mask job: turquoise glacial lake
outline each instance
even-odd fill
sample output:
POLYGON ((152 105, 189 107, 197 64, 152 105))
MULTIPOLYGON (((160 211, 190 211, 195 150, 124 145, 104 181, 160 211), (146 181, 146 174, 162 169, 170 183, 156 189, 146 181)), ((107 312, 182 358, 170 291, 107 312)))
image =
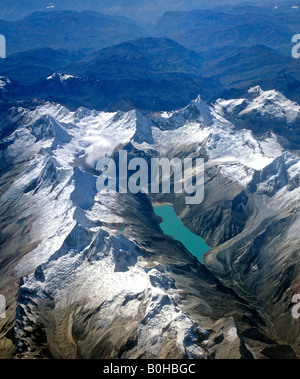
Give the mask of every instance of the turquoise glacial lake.
POLYGON ((199 236, 191 232, 188 228, 184 226, 182 222, 178 217, 175 212, 173 205, 169 204, 162 205, 154 206, 154 210, 155 214, 161 217, 164 221, 159 225, 164 233, 165 234, 172 237, 176 240, 181 242, 189 252, 193 255, 202 263, 202 257, 210 248, 203 239, 199 236))

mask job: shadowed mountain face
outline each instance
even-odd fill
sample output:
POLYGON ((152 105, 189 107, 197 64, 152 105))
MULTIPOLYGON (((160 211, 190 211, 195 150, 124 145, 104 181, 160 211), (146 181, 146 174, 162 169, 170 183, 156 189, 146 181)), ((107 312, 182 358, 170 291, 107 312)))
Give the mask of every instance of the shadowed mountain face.
MULTIPOLYGON (((67 75, 59 74, 55 74, 47 78, 29 86, 23 86, 16 82, 11 81, 4 91, 0 89, 0 99, 10 103, 36 98, 48 101, 57 101, 73 110, 81 106, 87 107, 99 110, 115 111, 118 110, 127 110, 136 108, 145 113, 159 111, 163 110, 170 111, 176 107, 185 105, 194 97, 201 93, 205 99, 210 98, 215 92, 219 92, 222 87, 218 82, 202 78, 181 78, 167 77, 149 79, 99 80, 92 78, 84 79, 67 75)), ((7 80, 4 76, 0 78, 7 80)))
POLYGON ((136 108, 145 112, 150 111, 171 110, 184 106, 200 94, 207 100, 223 89, 218 80, 202 78, 200 74, 202 67, 202 59, 200 55, 187 49, 173 41, 167 39, 149 38, 141 38, 95 52, 82 60, 82 53, 75 53, 64 51, 55 51, 51 49, 36 50, 17 54, 0 63, 0 73, 15 80, 21 80, 20 84, 6 87, 6 91, 2 91, 2 96, 9 101, 34 98, 57 101, 73 109, 82 106, 98 109, 115 110, 126 110, 136 108), (72 60, 76 62, 65 65, 72 60), (52 74, 57 72, 62 74, 52 74))
POLYGON ((48 48, 41 48, 19 53, 9 56, 5 59, 0 60, 0 74, 8 77, 19 82, 24 85, 30 85, 48 77, 58 70, 63 66, 82 59, 85 55, 81 52, 75 52, 64 50, 56 50, 48 48))
POLYGON ((241 49, 237 54, 227 58, 218 60, 206 65, 202 71, 205 76, 211 76, 219 78, 222 83, 227 87, 244 88, 255 83, 266 79, 267 78, 276 78, 281 75, 286 75, 293 76, 295 79, 300 80, 299 62, 291 57, 283 55, 268 47, 261 45, 256 45, 248 48, 241 49))
POLYGON ((175 42, 171 40, 163 38, 141 38, 103 49, 103 50, 93 53, 88 57, 77 63, 72 64, 63 68, 62 72, 82 77, 92 76, 98 79, 147 79, 156 77, 181 76, 186 76, 195 77, 200 76, 203 60, 201 56, 193 51, 187 49, 175 42))
POLYGON ((251 86, 259 85, 264 89, 274 89, 280 91, 292 100, 299 102, 300 98, 299 85, 298 85, 300 78, 299 62, 291 57, 282 54, 268 47, 261 45, 256 45, 250 47, 234 50, 236 53, 230 57, 211 59, 206 55, 204 59, 205 63, 201 72, 203 76, 217 79, 228 89, 232 88, 241 89, 247 89, 251 86))
POLYGON ((299 84, 300 76, 297 61, 265 46, 257 45, 237 51, 236 55, 223 59, 211 59, 205 54, 201 55, 180 45, 170 39, 149 37, 136 39, 94 52, 86 56, 82 51, 74 52, 45 48, 18 53, 0 61, 0 75, 19 81, 24 87, 5 92, 6 99, 23 99, 33 97, 58 101, 70 107, 83 106, 109 110, 137 108, 144 111, 172 110, 185 105, 199 94, 205 99, 231 96, 231 92, 223 93, 223 88, 247 89, 251 86, 259 84, 263 89, 277 89, 292 100, 299 101, 299 84), (58 74, 55 81, 52 73, 63 73, 68 80, 61 81, 58 74))

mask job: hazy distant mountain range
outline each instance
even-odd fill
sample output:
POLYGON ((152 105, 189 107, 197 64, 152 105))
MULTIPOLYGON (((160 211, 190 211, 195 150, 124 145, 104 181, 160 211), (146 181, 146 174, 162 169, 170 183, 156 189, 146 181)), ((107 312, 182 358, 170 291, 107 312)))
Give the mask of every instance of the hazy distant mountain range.
MULTIPOLYGON (((92 10, 107 14, 121 16, 126 16, 132 18, 141 23, 145 22, 150 23, 155 19, 159 18, 165 11, 184 11, 196 9, 205 9, 215 7, 219 7, 228 4, 235 5, 241 3, 241 0, 191 0, 187 1, 179 0, 166 0, 162 1, 156 0, 116 0, 112 2, 111 0, 28 0, 25 2, 22 0, 8 0, 1 6, 0 13, 0 19, 13 20, 22 18, 35 11, 42 11, 63 10, 70 9, 79 11, 86 10, 92 10)), ((271 3, 278 4, 280 1, 275 2, 267 0, 252 0, 251 3, 256 3, 269 5, 271 3)), ((249 3, 249 1, 242 1, 242 2, 249 3)), ((281 3, 286 3, 286 1, 281 3)))
POLYGON ((291 8, 291 6, 283 6, 276 8, 269 5, 268 7, 247 6, 243 6, 228 8, 221 11, 217 9, 207 10, 195 10, 188 12, 168 12, 163 15, 154 28, 155 35, 169 37, 189 48, 199 51, 218 49, 220 56, 224 56, 226 46, 234 46, 235 49, 243 47, 247 47, 258 44, 262 44, 281 51, 290 54, 291 35, 298 33, 300 12, 300 8, 291 8))
POLYGON ((93 50, 88 53, 84 50, 57 50, 49 48, 34 49, 10 55, 7 59, 0 61, 0 74, 18 82, 12 90, 5 93, 7 99, 25 99, 33 97, 62 101, 64 105, 75 107, 83 105, 106 110, 139 108, 143 112, 175 109, 184 106, 199 94, 206 100, 217 98, 223 92, 233 87, 237 89, 246 89, 254 85, 260 85, 265 89, 278 89, 292 100, 299 101, 299 90, 300 72, 296 60, 264 45, 256 45, 226 52, 227 57, 212 57, 213 54, 197 53, 169 39, 164 38, 142 37, 99 50, 93 50), (70 75, 74 78, 62 82, 52 74, 70 75), (46 79, 53 76, 52 80, 46 79))
MULTIPOLYGON (((0 61, 0 74, 15 80, 25 87, 43 80, 55 73, 71 75, 87 80, 95 78, 103 83, 95 83, 82 93, 71 94, 67 90, 67 96, 75 97, 74 105, 86 105, 93 99, 92 106, 102 109, 114 109, 114 104, 124 109, 137 108, 141 109, 162 110, 185 105, 199 93, 206 99, 217 97, 224 89, 243 88, 258 84, 267 89, 273 88, 281 91, 292 100, 299 100, 298 82, 300 77, 297 61, 291 57, 291 36, 296 32, 300 13, 300 8, 292 8, 290 3, 279 3, 278 9, 268 2, 259 7, 246 5, 234 6, 225 6, 208 10, 186 11, 169 11, 151 26, 142 25, 122 16, 110 16, 91 11, 62 11, 52 7, 50 12, 37 12, 17 21, 0 21, 0 32, 6 36, 8 59, 0 61), (206 77, 211 79, 211 86, 207 85, 206 77), (143 105, 139 91, 146 100, 143 105), (168 95, 174 91, 176 96, 168 95), (106 100, 101 100, 102 94, 106 100)), ((43 93, 47 92, 49 98, 58 98, 40 85, 38 91, 26 89, 23 93, 44 97, 43 93)), ((79 9, 82 5, 75 1, 73 8, 79 9)), ((86 6, 93 7, 96 3, 89 2, 86 6)), ((32 2, 33 9, 38 2, 32 2)), ((184 7, 179 1, 177 7, 184 7)), ((136 10, 136 3, 130 5, 136 10)))
POLYGON ((19 21, 12 22, 0 21, 0 27, 1 33, 7 38, 7 51, 8 55, 13 53, 31 49, 48 47, 57 49, 80 50, 87 51, 93 49, 100 49, 130 39, 145 35, 145 31, 143 30, 132 21, 123 17, 114 17, 105 15, 91 11, 83 11, 79 13, 74 11, 57 11, 53 12, 36 12, 19 21))

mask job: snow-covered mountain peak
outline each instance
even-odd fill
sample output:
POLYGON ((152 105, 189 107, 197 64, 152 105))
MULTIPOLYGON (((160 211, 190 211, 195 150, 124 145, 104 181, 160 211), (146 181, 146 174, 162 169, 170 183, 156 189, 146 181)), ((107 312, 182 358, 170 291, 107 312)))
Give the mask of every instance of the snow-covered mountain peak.
POLYGON ((300 106, 296 103, 288 99, 281 93, 274 90, 263 91, 259 86, 249 88, 248 93, 245 97, 227 100, 221 99, 216 101, 215 108, 218 112, 225 115, 229 114, 233 117, 237 117, 252 116, 256 114, 263 117, 272 117, 287 124, 291 124, 294 123, 300 119, 300 106))
POLYGON ((78 79, 79 78, 71 75, 70 75, 59 73, 55 73, 51 75, 52 76, 47 77, 47 80, 58 80, 62 83, 70 79, 74 79, 74 78, 78 79))
POLYGON ((70 142, 71 138, 70 136, 59 122, 53 117, 47 114, 43 115, 32 124, 28 127, 31 132, 36 138, 38 140, 45 139, 54 138, 55 147, 58 144, 62 144, 70 142))
POLYGON ((299 172, 300 163, 299 158, 288 152, 284 152, 283 154, 277 157, 268 165, 262 168, 262 170, 255 173, 253 177, 253 181, 249 184, 253 191, 253 185, 256 185, 255 189, 258 194, 262 195, 266 195, 270 197, 277 195, 283 198, 285 193, 292 191, 297 188, 299 189, 299 185, 300 171, 299 172))
POLYGON ((0 76, 0 89, 4 89, 7 85, 7 84, 11 84, 11 82, 9 78, 4 76, 0 76))
POLYGON ((202 123, 207 126, 213 125, 212 124, 213 120, 212 119, 211 109, 210 108, 207 104, 207 103, 202 100, 200 95, 198 95, 198 97, 189 104, 183 111, 185 117, 187 121, 193 120, 202 123))
POLYGON ((192 123, 195 122, 200 123, 203 127, 207 126, 211 126, 213 123, 212 109, 203 101, 199 95, 196 99, 191 101, 187 106, 179 110, 172 112, 162 112, 159 117, 158 117, 153 120, 155 124, 162 130, 169 130, 173 129, 180 128, 188 123, 192 123))
POLYGON ((262 88, 258 85, 253 87, 252 87, 248 89, 248 94, 252 94, 254 96, 262 95, 260 94, 263 92, 262 88))
POLYGON ((3 97, 12 89, 15 87, 15 83, 14 81, 9 79, 8 77, 4 76, 0 76, 0 96, 3 97))
POLYGON ((144 142, 149 144, 153 143, 152 130, 152 122, 141 114, 141 113, 136 110, 133 110, 128 113, 129 117, 127 121, 135 123, 135 132, 132 138, 134 142, 140 143, 144 143, 144 142))

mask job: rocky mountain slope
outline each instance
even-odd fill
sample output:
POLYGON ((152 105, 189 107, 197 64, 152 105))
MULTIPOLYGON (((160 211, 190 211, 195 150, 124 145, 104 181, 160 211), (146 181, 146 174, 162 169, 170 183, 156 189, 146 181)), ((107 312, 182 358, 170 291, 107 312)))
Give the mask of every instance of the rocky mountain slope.
POLYGON ((0 60, 0 76, 8 77, 15 85, 6 87, 6 91, 0 94, 6 101, 14 103, 18 100, 42 99, 57 102, 74 110, 81 106, 94 109, 112 111, 137 109, 143 112, 169 110, 177 109, 185 106, 200 93, 206 101, 224 89, 218 80, 201 77, 202 58, 199 54, 187 49, 173 41, 163 38, 138 38, 97 51, 86 55, 82 50, 72 52, 64 49, 41 48, 10 55, 4 60, 0 60))

